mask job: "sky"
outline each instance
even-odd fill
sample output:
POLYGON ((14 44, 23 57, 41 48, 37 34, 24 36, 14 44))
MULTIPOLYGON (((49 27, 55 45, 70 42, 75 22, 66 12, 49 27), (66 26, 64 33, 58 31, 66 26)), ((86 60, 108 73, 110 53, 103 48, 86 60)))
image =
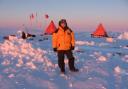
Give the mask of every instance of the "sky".
POLYGON ((58 25, 58 21, 63 18, 67 20, 69 27, 75 31, 94 31, 97 27, 99 23, 102 23, 108 32, 109 31, 128 31, 128 0, 0 0, 0 28, 9 29, 16 29, 20 28, 23 24, 29 29, 37 29, 37 28, 41 30, 46 28, 51 19, 52 20, 55 22, 56 26, 58 25), (31 22, 30 21, 29 17, 32 13, 36 14, 37 12, 37 16, 35 21, 31 22), (49 16, 49 19, 47 19, 43 16, 46 14, 50 15, 49 16), (41 25, 41 27, 38 26, 39 22, 41 25))

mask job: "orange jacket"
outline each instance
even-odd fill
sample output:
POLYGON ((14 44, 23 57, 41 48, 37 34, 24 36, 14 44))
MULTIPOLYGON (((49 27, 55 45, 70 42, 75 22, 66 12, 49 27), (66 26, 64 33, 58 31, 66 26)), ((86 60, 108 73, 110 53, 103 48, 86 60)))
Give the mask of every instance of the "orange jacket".
POLYGON ((59 26, 59 27, 56 33, 55 31, 52 36, 52 46, 53 48, 57 48, 57 50, 68 50, 72 47, 70 46, 75 46, 75 41, 74 32, 69 29, 68 29, 64 31, 64 29, 63 28, 59 26))

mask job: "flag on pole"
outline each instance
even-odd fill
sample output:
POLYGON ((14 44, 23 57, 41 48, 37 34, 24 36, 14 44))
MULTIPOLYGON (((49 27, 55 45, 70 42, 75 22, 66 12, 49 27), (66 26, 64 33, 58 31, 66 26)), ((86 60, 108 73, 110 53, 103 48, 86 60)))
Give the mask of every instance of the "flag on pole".
POLYGON ((49 17, 49 15, 47 14, 45 14, 45 18, 48 19, 49 17))
POLYGON ((30 20, 33 20, 35 17, 33 13, 30 15, 30 20))
POLYGON ((32 28, 33 21, 34 23, 35 15, 33 14, 34 13, 30 14, 29 18, 30 20, 30 24, 32 28))

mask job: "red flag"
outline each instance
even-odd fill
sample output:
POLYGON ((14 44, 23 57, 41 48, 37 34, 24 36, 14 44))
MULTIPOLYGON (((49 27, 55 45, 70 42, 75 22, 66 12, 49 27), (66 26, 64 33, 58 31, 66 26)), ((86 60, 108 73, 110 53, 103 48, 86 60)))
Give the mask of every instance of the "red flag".
POLYGON ((33 15, 32 13, 31 18, 34 19, 34 14, 33 15))
POLYGON ((45 18, 48 19, 49 18, 48 14, 45 14, 45 18))
POLYGON ((30 20, 34 19, 34 14, 31 14, 30 16, 30 20))

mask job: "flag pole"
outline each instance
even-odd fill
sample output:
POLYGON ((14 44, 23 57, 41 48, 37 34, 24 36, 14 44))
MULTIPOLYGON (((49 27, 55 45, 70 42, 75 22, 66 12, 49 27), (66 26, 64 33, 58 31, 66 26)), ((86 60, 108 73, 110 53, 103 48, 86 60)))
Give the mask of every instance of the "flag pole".
MULTIPOLYGON (((49 18, 49 15, 47 14, 44 15, 45 19, 45 23, 44 30, 45 31, 47 26, 47 22, 49 18)), ((45 35, 45 32, 44 33, 45 35)))

